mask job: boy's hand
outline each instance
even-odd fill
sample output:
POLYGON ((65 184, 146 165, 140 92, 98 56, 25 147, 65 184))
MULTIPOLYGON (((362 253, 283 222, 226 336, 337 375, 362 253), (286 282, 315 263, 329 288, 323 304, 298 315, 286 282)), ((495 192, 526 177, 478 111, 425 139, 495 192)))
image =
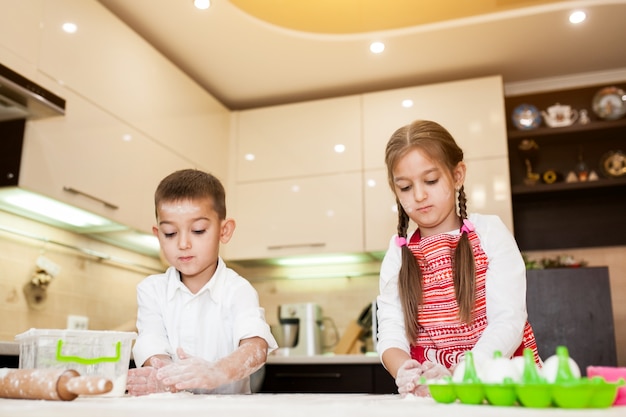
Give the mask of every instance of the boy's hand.
POLYGON ((194 357, 186 354, 182 348, 178 348, 177 353, 179 360, 158 369, 157 376, 158 380, 163 384, 179 390, 196 389, 204 389, 208 390, 216 388, 221 385, 228 382, 228 377, 223 370, 219 369, 215 364, 198 357, 194 357))
POLYGON ((128 370, 127 387, 128 394, 134 396, 138 396, 162 392, 176 392, 176 389, 165 384, 157 378, 158 369, 167 363, 155 358, 150 361, 153 366, 145 366, 128 370))

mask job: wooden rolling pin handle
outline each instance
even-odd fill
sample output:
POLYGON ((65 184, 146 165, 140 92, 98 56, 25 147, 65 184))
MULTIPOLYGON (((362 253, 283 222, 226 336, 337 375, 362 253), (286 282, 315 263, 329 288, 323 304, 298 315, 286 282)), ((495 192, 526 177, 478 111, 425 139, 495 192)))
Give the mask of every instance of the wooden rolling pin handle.
POLYGON ((111 380, 97 376, 76 376, 68 379, 64 387, 68 392, 78 395, 95 395, 109 393, 113 388, 113 384, 111 380))
POLYGON ((60 375, 57 380, 56 387, 56 392, 59 399, 65 401, 70 401, 75 399, 79 394, 74 393, 67 389, 69 383, 72 379, 80 376, 78 372, 73 370, 67 370, 60 375))
POLYGON ((92 395, 110 392, 114 385, 107 378, 82 376, 75 370, 33 369, 5 369, 0 369, 0 398, 12 398, 72 401, 81 394, 92 395))

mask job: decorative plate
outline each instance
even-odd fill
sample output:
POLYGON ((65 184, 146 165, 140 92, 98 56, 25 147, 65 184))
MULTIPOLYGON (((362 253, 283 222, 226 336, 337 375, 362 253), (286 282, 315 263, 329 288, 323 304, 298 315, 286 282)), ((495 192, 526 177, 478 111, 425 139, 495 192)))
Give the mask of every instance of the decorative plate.
POLYGON ((626 175, 626 156, 623 152, 618 150, 619 151, 611 151, 607 153, 601 158, 600 162, 600 166, 604 174, 608 177, 616 178, 621 177, 626 175))
POLYGON ((514 109, 512 116, 512 120, 516 128, 520 130, 527 130, 534 129, 540 126, 542 119, 541 114, 538 109, 534 106, 529 104, 521 104, 514 109))
POLYGON ((600 89, 594 96, 592 102, 592 107, 597 116, 606 120, 616 120, 622 117, 626 114, 626 93, 622 89, 612 86, 600 89))

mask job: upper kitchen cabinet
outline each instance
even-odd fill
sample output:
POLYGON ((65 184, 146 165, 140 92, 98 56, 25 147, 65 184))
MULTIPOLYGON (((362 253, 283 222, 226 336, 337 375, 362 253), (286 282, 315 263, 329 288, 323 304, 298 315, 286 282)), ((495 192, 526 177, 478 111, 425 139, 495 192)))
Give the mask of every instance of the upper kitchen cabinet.
POLYGON ((339 98, 328 99, 254 109, 239 112, 236 117, 236 182, 244 182, 344 172, 361 171, 361 109, 360 96, 348 96, 339 98))
POLYGON ((448 129, 463 149, 466 160, 478 158, 507 156, 506 125, 504 111, 504 96, 501 76, 487 77, 365 94, 363 98, 364 169, 384 168, 384 156, 386 143, 395 130, 417 119, 427 119, 435 121, 448 129))
MULTIPOLYGON (((228 175, 227 161, 230 115, 228 110, 144 40, 95 0, 57 0, 53 2, 40 2, 42 9, 38 14, 42 16, 40 57, 37 63, 40 70, 61 83, 69 89, 168 149, 172 153, 192 161, 194 166, 209 171, 222 178, 228 175), (62 25, 67 22, 75 23, 78 29, 73 33, 63 32, 62 25)), ((151 163, 150 159, 144 158, 144 162, 151 163)))
POLYGON ((391 236, 397 233, 397 229, 398 217, 395 197, 388 184, 386 169, 366 170, 363 177, 364 181, 364 206, 365 252, 381 252, 387 249, 391 236))
POLYGON ((2 6, 4 12, 0 14, 0 54, 3 64, 11 68, 20 68, 21 73, 26 77, 34 80, 35 67, 33 64, 37 62, 39 53, 41 14, 41 2, 29 1, 20 1, 18 2, 11 2, 10 5, 3 3, 2 6), (31 64, 23 66, 24 62, 31 64))
POLYGON ((231 212, 236 221, 237 227, 231 241, 224 246, 225 258, 235 260, 274 258, 291 255, 304 255, 324 253, 361 252, 363 247, 362 174, 358 172, 240 184, 235 187, 234 194, 231 198, 235 207, 231 212))
MULTIPOLYGON (((190 162, 173 154, 160 144, 154 142, 108 113, 77 96, 67 92, 68 107, 66 116, 30 121, 26 124, 18 183, 21 187, 84 209, 150 234, 154 221, 154 190, 163 177, 175 170, 189 167, 190 162)), ((3 148, 9 145, 3 140, 3 148)), ((3 157, 8 158, 5 151, 3 157)))

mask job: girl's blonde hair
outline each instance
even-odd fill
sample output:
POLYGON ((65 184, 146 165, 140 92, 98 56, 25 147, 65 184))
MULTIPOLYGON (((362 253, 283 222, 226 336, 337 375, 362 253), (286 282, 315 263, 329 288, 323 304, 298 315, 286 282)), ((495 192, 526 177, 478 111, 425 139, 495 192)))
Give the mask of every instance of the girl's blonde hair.
MULTIPOLYGON (((411 150, 418 149, 448 170, 452 177, 454 170, 463 159, 463 152, 451 135, 444 127, 432 121, 418 120, 395 131, 387 143, 385 157, 389 184, 395 195, 393 169, 398 161, 411 150)), ((419 325, 418 315, 423 299, 422 272, 412 252, 407 245, 401 246, 402 260, 398 282, 400 300, 402 305, 408 340, 413 341, 417 338, 419 325)), ((454 282, 455 294, 459 309, 459 318, 466 323, 471 323, 475 302, 475 263, 472 248, 467 233, 462 233, 453 255, 454 282)), ((398 212, 398 221, 397 232, 399 237, 406 239, 409 222, 409 217, 396 197, 398 212)), ((458 191, 458 212, 462 220, 467 218, 466 198, 463 185, 458 191)))

